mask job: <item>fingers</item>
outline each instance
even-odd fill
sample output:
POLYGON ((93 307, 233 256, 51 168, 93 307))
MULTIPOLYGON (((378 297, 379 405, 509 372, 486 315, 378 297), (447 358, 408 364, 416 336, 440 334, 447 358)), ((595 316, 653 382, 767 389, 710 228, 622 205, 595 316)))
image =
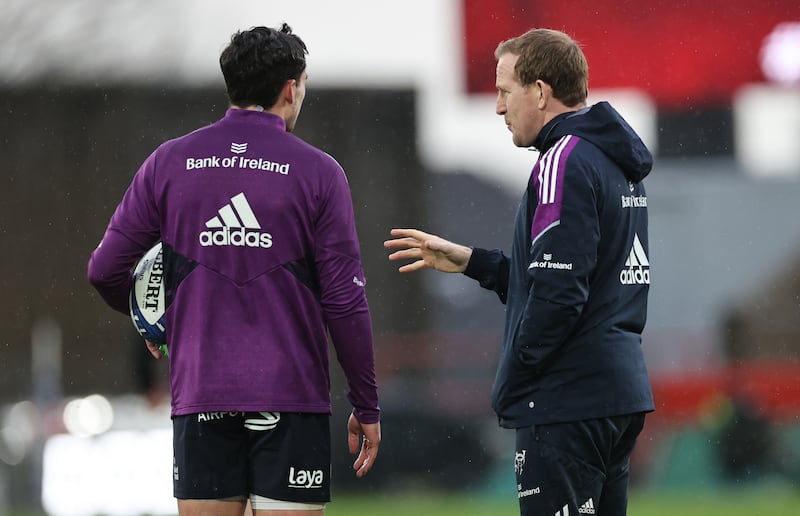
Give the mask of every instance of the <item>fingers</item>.
POLYGON ((355 471, 358 478, 362 477, 371 470, 377 457, 380 441, 380 423, 362 425, 363 437, 360 452, 353 465, 355 471))
POLYGON ((418 250, 410 250, 406 251, 399 251, 389 255, 389 261, 408 260, 414 260, 413 262, 402 265, 398 269, 399 272, 413 272, 428 267, 428 263, 424 259, 418 250))
POLYGON ((356 460, 353 465, 357 477, 361 478, 371 470, 378 452, 378 445, 365 437, 362 442, 361 450, 356 460))
POLYGON ((348 433, 348 449, 351 454, 356 454, 359 450, 360 432, 355 432, 351 429, 348 433))
POLYGON ((403 261, 414 260, 413 262, 403 265, 397 269, 401 272, 411 272, 427 267, 426 262, 424 261, 419 242, 404 239, 396 241, 387 241, 384 245, 388 248, 404 248, 390 254, 387 258, 391 261, 403 261))
POLYGON ((152 356, 157 360, 163 358, 163 355, 159 349, 159 346, 156 344, 147 340, 145 340, 146 347, 152 356))
POLYGON ((423 260, 421 259, 416 261, 402 266, 398 268, 398 271, 402 273, 412 272, 423 269, 428 267, 428 264, 423 260))
POLYGON ((424 232, 413 229, 398 229, 396 228, 391 230, 391 235, 397 238, 388 240, 384 242, 384 247, 388 249, 394 249, 397 250, 388 256, 389 261, 403 261, 414 260, 398 268, 399 272, 403 273, 416 271, 431 266, 424 260, 423 249, 431 249, 430 242, 432 236, 424 232))
POLYGON ((414 247, 416 248, 411 248, 399 250, 394 252, 389 255, 389 259, 392 261, 403 260, 418 259, 423 255, 419 247, 414 247))
POLYGON ((380 442, 380 423, 368 424, 362 424, 351 414, 348 423, 348 446, 351 454, 359 453, 353 465, 357 477, 362 477, 371 470, 377 456, 380 442))
POLYGON ((391 249, 414 248, 420 248, 425 242, 433 237, 433 235, 414 229, 399 229, 395 228, 390 230, 390 233, 394 238, 384 242, 384 247, 391 249))
POLYGON ((431 235, 422 231, 414 229, 393 228, 389 231, 391 235, 396 238, 409 238, 417 240, 422 241, 430 237, 431 235))
POLYGON ((398 268, 399 272, 412 272, 427 267, 428 265, 419 249, 406 249, 408 250, 397 251, 389 255, 389 261, 404 261, 413 260, 413 261, 398 268))
POLYGON ((398 238, 394 239, 391 239, 384 242, 384 247, 388 249, 410 249, 419 248, 423 245, 423 240, 412 238, 398 238))

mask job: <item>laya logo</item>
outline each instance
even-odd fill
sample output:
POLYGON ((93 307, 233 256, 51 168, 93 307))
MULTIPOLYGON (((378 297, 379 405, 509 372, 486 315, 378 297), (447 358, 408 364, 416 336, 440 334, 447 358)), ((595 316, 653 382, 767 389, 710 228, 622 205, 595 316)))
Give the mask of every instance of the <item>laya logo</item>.
POLYGON ((227 246, 269 248, 273 245, 272 234, 260 231, 261 227, 243 192, 231 198, 231 202, 218 210, 218 215, 207 221, 204 225, 209 229, 200 233, 199 241, 202 246, 227 246))
POLYGON ((288 483, 288 487, 293 488, 319 488, 323 486, 324 474, 322 470, 310 470, 296 469, 292 466, 289 471, 288 483))
POLYGON ((625 263, 625 267, 620 273, 620 282, 624 285, 650 285, 650 264, 643 247, 639 239, 637 234, 635 234, 631 249, 625 263))

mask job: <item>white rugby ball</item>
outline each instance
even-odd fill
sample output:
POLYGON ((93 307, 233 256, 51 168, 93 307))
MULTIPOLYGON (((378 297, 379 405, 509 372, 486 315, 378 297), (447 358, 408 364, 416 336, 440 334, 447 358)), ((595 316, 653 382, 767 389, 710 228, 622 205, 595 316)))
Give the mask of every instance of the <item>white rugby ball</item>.
POLYGON ((160 241, 144 255, 136 265, 133 275, 133 283, 129 299, 130 313, 135 328, 145 339, 157 344, 166 344, 165 329, 165 301, 164 268, 162 249, 160 241))

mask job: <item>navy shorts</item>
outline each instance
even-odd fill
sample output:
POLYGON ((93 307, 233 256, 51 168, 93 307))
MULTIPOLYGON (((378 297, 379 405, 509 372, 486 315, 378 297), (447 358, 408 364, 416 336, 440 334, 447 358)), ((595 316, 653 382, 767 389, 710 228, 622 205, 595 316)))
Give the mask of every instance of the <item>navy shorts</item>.
POLYGON ((243 500, 252 494, 276 500, 305 503, 324 503, 330 501, 331 448, 330 443, 330 416, 326 414, 310 414, 267 412, 209 412, 173 417, 174 495, 177 499, 193 499, 214 500, 239 497, 243 500))
POLYGON ((516 450, 514 463, 521 516, 558 516, 605 515, 622 516, 626 515, 631 452, 644 424, 645 414, 634 414, 574 422, 540 425, 516 429, 516 450))

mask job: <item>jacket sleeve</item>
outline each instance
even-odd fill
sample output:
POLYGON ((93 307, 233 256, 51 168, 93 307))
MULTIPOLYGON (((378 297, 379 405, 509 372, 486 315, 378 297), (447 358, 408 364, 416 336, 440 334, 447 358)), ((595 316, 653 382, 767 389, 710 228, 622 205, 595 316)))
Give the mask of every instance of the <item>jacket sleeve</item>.
POLYGON ((158 241, 160 232, 159 217, 153 193, 153 182, 155 163, 155 153, 143 163, 111 218, 101 242, 91 255, 88 264, 87 275, 89 281, 108 305, 115 310, 127 314, 129 310, 128 299, 132 282, 132 268, 141 257, 158 241))
POLYGON ((464 272, 466 276, 478 281, 481 287, 496 292, 501 302, 505 305, 507 298, 508 285, 509 277, 509 259, 501 250, 497 249, 490 250, 479 248, 474 248, 470 259, 464 272))
POLYGON ((350 190, 343 169, 330 158, 335 165, 335 170, 319 212, 315 236, 315 259, 321 287, 321 303, 333 345, 349 386, 348 398, 359 421, 363 423, 375 423, 379 421, 378 391, 375 370, 372 328, 365 287, 366 282, 362 266, 350 190))
POLYGON ((588 163, 584 163, 573 153, 566 161, 566 166, 552 171, 557 176, 539 175, 550 191, 541 193, 533 217, 531 232, 532 242, 527 270, 531 281, 531 287, 520 326, 513 344, 518 357, 524 363, 539 371, 570 336, 579 331, 578 324, 589 295, 590 278, 596 265, 598 244, 600 236, 596 186, 588 163))

